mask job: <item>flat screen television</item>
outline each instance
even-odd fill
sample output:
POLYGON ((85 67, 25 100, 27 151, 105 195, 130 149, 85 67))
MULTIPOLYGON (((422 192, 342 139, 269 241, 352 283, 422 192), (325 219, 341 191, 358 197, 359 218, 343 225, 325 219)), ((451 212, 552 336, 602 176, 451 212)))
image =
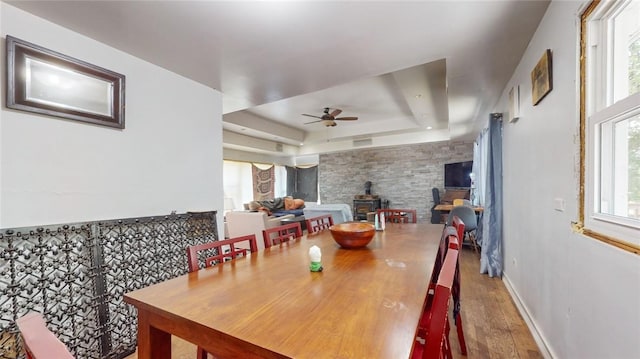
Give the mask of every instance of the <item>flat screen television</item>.
POLYGON ((464 162, 449 163, 444 165, 444 174, 445 188, 471 188, 471 179, 470 174, 472 173, 473 161, 466 161, 464 162))

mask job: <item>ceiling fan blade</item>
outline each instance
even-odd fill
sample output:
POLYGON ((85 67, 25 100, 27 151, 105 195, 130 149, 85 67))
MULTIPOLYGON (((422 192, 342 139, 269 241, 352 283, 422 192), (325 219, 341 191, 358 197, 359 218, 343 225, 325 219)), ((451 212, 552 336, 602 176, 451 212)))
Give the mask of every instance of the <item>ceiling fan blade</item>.
MULTIPOLYGON (((308 122, 303 124, 307 125, 305 124, 310 124, 315 123, 322 122, 325 120, 320 119, 320 120, 308 122)), ((317 117, 315 116, 310 116, 313 117, 317 117)))
MULTIPOLYGON (((301 114, 304 116, 312 117, 322 119, 322 117, 308 114, 301 114)), ((317 122, 316 120, 315 122, 317 122)))
POLYGON ((334 109, 334 111, 332 111, 329 115, 335 118, 335 116, 339 115, 342 111, 343 110, 338 109, 334 109))
POLYGON ((349 121, 353 121, 358 119, 358 117, 342 117, 340 118, 336 118, 333 120, 349 121))

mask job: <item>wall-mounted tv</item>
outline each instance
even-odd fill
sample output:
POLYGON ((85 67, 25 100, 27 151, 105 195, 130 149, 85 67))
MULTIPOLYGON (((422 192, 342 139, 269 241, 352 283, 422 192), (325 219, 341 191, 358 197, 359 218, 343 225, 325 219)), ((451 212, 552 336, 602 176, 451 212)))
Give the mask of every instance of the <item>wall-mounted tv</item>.
POLYGON ((449 187, 460 188, 471 188, 471 179, 470 174, 472 173, 473 161, 466 161, 464 162, 449 163, 444 165, 444 174, 445 188, 451 188, 449 187))

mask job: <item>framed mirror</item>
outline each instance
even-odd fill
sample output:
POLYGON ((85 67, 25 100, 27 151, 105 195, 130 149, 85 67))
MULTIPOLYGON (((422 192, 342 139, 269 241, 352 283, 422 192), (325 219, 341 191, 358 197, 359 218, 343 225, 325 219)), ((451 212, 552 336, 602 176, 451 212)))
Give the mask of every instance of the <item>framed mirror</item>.
POLYGON ((7 57, 7 107, 14 109, 123 129, 124 125, 124 96, 125 76, 16 38, 7 35, 6 39, 7 57))

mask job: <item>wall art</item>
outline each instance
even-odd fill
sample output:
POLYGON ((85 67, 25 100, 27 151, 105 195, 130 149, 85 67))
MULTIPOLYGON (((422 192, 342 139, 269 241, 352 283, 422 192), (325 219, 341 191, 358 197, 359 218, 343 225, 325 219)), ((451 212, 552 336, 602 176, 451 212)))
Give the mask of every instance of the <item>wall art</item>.
POLYGON ((124 129, 125 87, 125 76, 97 66, 7 35, 6 39, 7 63, 7 107, 9 108, 117 128, 124 129))

